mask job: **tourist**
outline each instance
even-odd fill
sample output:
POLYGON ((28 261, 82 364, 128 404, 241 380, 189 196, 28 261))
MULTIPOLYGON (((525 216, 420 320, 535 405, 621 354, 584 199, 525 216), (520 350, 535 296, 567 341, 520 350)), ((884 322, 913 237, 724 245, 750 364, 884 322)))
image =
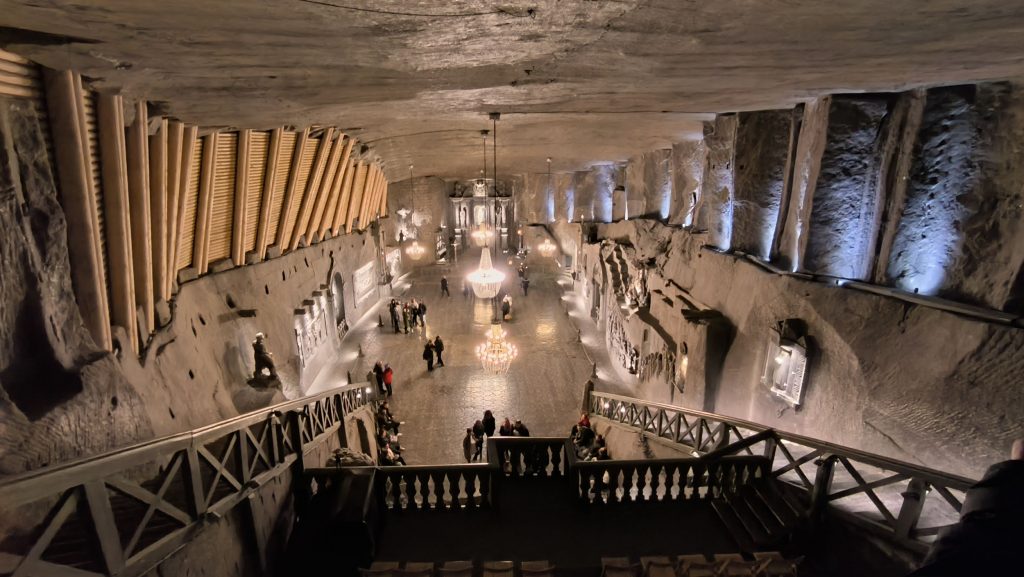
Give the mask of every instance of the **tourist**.
POLYGON ((446 276, 442 276, 441 281, 441 292, 442 296, 450 297, 449 288, 449 284, 446 276))
POLYGON ((442 358, 442 354, 444 350, 444 344, 440 336, 438 334, 433 341, 434 351, 436 355, 436 361, 437 365, 441 367, 445 366, 442 358))
POLYGON ((511 300, 510 296, 506 294, 501 304, 502 320, 509 320, 510 315, 511 311, 511 300))
POLYGON ((398 310, 400 305, 396 299, 391 299, 389 305, 389 309, 391 320, 394 330, 396 334, 400 332, 399 315, 398 310))
POLYGON ((530 282, 528 278, 522 278, 521 281, 521 285, 524 297, 525 295, 527 297, 529 284, 530 282))
POLYGON ((502 425, 499 429, 499 436, 513 436, 514 432, 513 426, 509 418, 507 416, 503 421, 502 425))
POLYGON ((516 420, 513 429, 513 433, 515 436, 528 437, 531 435, 527 427, 520 420, 516 420))
POLYGON ((392 413, 391 413, 387 402, 385 401, 379 406, 377 414, 377 421, 378 429, 382 431, 391 430, 397 435, 399 434, 399 428, 401 424, 404 424, 404 421, 397 421, 392 413))
POLYGON ((411 325, 415 328, 418 324, 418 317, 419 311, 418 304, 415 298, 414 298, 409 301, 408 305, 410 313, 411 325))
POLYGON ((579 421, 578 424, 581 427, 586 427, 590 428, 591 425, 588 414, 585 412, 583 412, 579 421))
POLYGON ((466 434, 463 440, 463 445, 464 455, 467 463, 470 463, 472 461, 473 451, 473 442, 472 429, 468 428, 466 430, 466 434))
POLYGON ((409 334, 410 316, 410 308, 408 304, 401 305, 402 311, 402 317, 404 328, 404 334, 409 334))
POLYGON ((373 367, 372 372, 373 373, 378 390, 382 395, 386 393, 384 385, 384 371, 383 362, 380 360, 378 360, 373 367))
POLYGON ((425 315, 427 310, 427 306, 421 301, 418 305, 418 313, 421 325, 425 327, 425 315))
POLYGON ((434 366, 434 351, 432 342, 428 339, 426 342, 422 356, 422 358, 427 362, 427 368, 428 372, 433 370, 434 366))
POLYGON ((484 433, 484 427, 481 420, 477 420, 472 427, 472 432, 474 439, 475 449, 472 460, 475 461, 480 460, 482 456, 483 441, 484 433))
POLYGON ((392 389, 393 375, 393 371, 389 364, 385 364, 383 373, 384 385, 388 397, 392 396, 393 391, 392 389))
POLYGON ((466 300, 469 296, 470 289, 468 284, 463 279, 462 284, 462 293, 464 297, 466 300))
POLYGON ((496 427, 496 421, 491 410, 486 410, 484 414, 482 422, 483 422, 484 432, 488 438, 493 437, 496 427))

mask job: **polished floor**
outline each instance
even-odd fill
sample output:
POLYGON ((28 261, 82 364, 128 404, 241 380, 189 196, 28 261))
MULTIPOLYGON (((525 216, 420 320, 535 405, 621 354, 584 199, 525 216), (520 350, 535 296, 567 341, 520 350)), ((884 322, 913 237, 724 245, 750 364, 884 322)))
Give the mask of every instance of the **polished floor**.
POLYGON ((556 270, 532 272, 529 295, 524 297, 519 287, 506 281, 513 303, 512 319, 502 324, 510 341, 519 347, 519 355, 506 376, 485 373, 475 355, 474 348, 484 341, 492 320, 491 302, 464 297, 460 291, 462 277, 477 264, 472 255, 459 266, 442 264, 422 267, 404 279, 408 283, 396 286, 396 297, 402 300, 414 298, 427 303, 426 326, 396 335, 389 323, 387 307, 379 307, 386 326, 365 328, 349 336, 361 344, 364 355, 351 371, 356 380, 378 359, 390 364, 395 372, 391 409, 402 422, 403 455, 409 465, 465 462, 462 443, 466 428, 482 417, 485 410, 492 410, 499 424, 503 418, 521 419, 533 436, 566 435, 579 414, 585 383, 592 371, 592 364, 577 337, 577 327, 566 312, 567 300, 562 300, 564 288, 558 281, 567 278, 556 270), (440 335, 445 343, 444 365, 428 372, 422 355, 425 338, 440 335), (440 280, 443 275, 449 278, 451 297, 441 297, 440 280))

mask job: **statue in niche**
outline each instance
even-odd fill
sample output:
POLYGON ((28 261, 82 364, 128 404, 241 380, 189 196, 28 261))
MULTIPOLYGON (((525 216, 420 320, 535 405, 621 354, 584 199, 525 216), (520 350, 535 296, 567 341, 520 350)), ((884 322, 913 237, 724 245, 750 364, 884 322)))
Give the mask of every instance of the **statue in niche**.
POLYGON ((254 353, 255 369, 252 379, 249 381, 252 386, 262 388, 280 383, 272 353, 267 350, 264 333, 258 332, 253 340, 252 345, 254 353))

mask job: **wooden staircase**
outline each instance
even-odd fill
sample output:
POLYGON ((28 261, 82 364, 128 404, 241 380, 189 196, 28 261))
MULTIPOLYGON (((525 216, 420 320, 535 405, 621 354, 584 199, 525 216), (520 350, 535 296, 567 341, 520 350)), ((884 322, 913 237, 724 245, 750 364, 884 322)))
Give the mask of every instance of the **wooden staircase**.
POLYGON ((806 518, 806 507, 795 498, 787 494, 785 487, 773 480, 763 480, 742 486, 735 492, 726 494, 712 501, 712 507, 727 528, 741 550, 748 553, 758 550, 785 548, 789 544, 794 533, 803 525, 806 518))

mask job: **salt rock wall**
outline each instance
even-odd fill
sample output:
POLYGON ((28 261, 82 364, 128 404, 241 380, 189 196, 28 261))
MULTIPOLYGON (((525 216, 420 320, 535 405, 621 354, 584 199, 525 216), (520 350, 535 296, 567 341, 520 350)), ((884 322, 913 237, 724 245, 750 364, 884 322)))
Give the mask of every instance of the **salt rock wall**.
POLYGON ((107 450, 152 436, 155 429, 144 408, 144 400, 120 372, 117 359, 96 345, 83 323, 72 289, 65 220, 60 207, 42 127, 29 102, 0 99, 0 308, 0 475, 30 470, 107 450))
POLYGON ((767 260, 770 256, 785 185, 792 125, 792 112, 788 110, 772 110, 738 114, 735 161, 735 201, 731 245, 734 250, 742 251, 767 260))
MULTIPOLYGON (((59 204, 43 134, 34 113, 27 104, 5 101, 0 109, 0 132, 3 136, 0 215, 0 474, 16 473, 112 450, 126 445, 199 427, 303 393, 315 376, 316 367, 299 357, 296 329, 313 302, 328 309, 316 359, 325 359, 338 343, 336 307, 354 321, 378 300, 376 283, 360 301, 354 291, 353 272, 369 263, 376 280, 374 239, 367 233, 343 236, 255 265, 235 268, 183 284, 172 303, 171 320, 157 331, 140 358, 124 349, 113 355, 98 348, 85 328, 72 291, 64 215, 59 204), (254 370, 251 342, 257 331, 265 332, 283 383, 283 388, 253 389, 246 382, 254 370), (341 286, 341 295, 332 294, 331 286, 341 286), (334 284, 336 272, 342 283, 334 284)), ((115 331, 115 339, 127 343, 124 331, 115 331)))
POLYGON ((595 220, 595 199, 597 195, 598 185, 597 173, 594 170, 576 172, 574 180, 575 184, 574 221, 589 221, 591 222, 595 220))
POLYGON ((708 233, 708 243, 723 250, 728 250, 731 244, 734 201, 734 166, 737 123, 737 115, 720 115, 713 121, 704 123, 704 141, 708 152, 702 184, 703 190, 697 212, 695 227, 708 233))
POLYGON ((701 193, 704 167, 707 152, 703 140, 679 142, 673 145, 672 154, 672 202, 668 222, 673 225, 689 227, 693 225, 694 213, 701 193))
MULTIPOLYGON (((652 287, 658 282, 684 289, 694 300, 722 315, 732 328, 722 367, 707 409, 790 431, 969 476, 980 476, 986 466, 1004 457, 1011 440, 1024 434, 1024 398, 1019 395, 1018 375, 1024 368, 1024 330, 986 323, 876 295, 770 273, 742 259, 701 249, 699 237, 649 221, 630 221, 601 227, 600 236, 633 246, 637 261, 654 260, 654 269, 648 273, 652 287), (775 322, 793 317, 806 323, 811 349, 804 403, 797 411, 771 395, 760 381, 766 346, 775 322)), ((656 401, 667 401, 665 389, 641 387, 634 393, 656 401)), ((687 338, 675 325, 662 323, 675 340, 687 338)), ((690 365, 704 361, 691 355, 690 365)))
POLYGON ((669 217, 672 194, 672 149, 648 151, 631 158, 625 168, 625 184, 627 195, 631 202, 629 218, 644 217, 664 219, 669 217))

